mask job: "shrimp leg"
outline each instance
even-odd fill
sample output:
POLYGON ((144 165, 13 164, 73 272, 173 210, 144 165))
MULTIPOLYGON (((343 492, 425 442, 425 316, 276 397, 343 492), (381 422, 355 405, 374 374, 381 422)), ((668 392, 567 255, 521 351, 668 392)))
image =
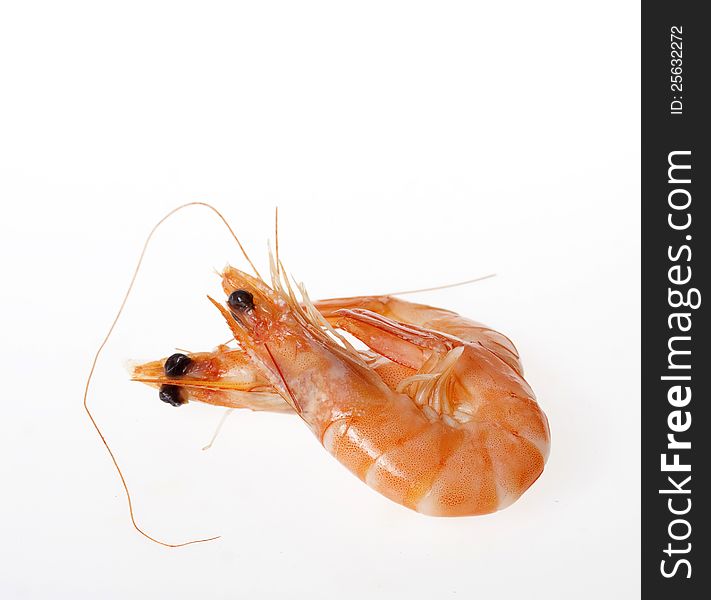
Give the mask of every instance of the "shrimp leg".
MULTIPOLYGON (((492 396, 499 397, 504 389, 509 399, 504 404, 509 407, 517 406, 514 415, 527 414, 535 396, 525 380, 497 354, 479 342, 467 342, 445 334, 409 324, 403 324, 365 309, 341 309, 332 312, 330 318, 336 326, 355 336, 372 350, 398 364, 413 370, 409 376, 405 374, 395 383, 385 381, 392 390, 405 393, 432 417, 436 415, 465 422, 474 414, 491 405, 486 399, 492 396), (462 364, 457 363, 466 350, 466 357, 462 364), (465 388, 476 393, 462 393, 465 388), (497 373, 485 376, 481 373, 497 373)), ((536 429, 531 435, 542 438, 544 432, 536 429)), ((497 419, 506 421, 510 418, 505 414, 497 414, 497 419)), ((512 430, 518 430, 520 422, 510 423, 512 430)), ((499 398, 497 407, 503 403, 499 398)))
POLYGON ((316 302, 315 306, 332 325, 339 319, 338 312, 343 309, 364 309, 403 324, 407 324, 453 336, 465 341, 479 343, 500 358, 519 375, 524 375, 518 352, 511 340, 504 335, 480 323, 459 315, 452 311, 407 301, 391 296, 359 296, 357 297, 329 299, 316 302))

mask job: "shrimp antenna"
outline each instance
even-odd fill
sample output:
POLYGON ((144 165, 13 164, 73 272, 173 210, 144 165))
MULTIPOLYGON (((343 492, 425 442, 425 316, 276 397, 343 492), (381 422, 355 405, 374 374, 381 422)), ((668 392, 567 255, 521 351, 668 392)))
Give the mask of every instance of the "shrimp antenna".
POLYGON ((237 243, 240 249, 257 276, 262 279, 233 230, 223 215, 215 208, 209 204, 202 202, 191 202, 176 207, 159 220, 153 227, 146 238, 127 289, 117 312, 106 334, 95 353, 86 381, 83 397, 83 405, 86 412, 108 453, 117 471, 126 494, 131 522, 136 530, 146 538, 160 545, 173 548, 211 541, 219 538, 220 536, 198 539, 186 542, 174 544, 164 542, 153 537, 144 531, 136 522, 132 500, 128 485, 116 458, 92 413, 88 405, 88 395, 93 376, 100 356, 110 338, 131 293, 150 242, 157 229, 168 219, 177 212, 191 206, 203 206, 214 212, 221 220, 237 243))
POLYGON ((209 450, 213 445, 221 431, 223 426, 228 418, 232 413, 236 409, 232 408, 228 408, 224 413, 221 418, 214 432, 212 437, 207 445, 202 448, 203 451, 209 450))
POLYGON ((275 244, 276 262, 278 266, 280 264, 279 257, 279 247, 278 224, 278 205, 275 209, 275 244))
POLYGON ((412 294, 422 292, 434 291, 439 290, 463 286, 495 277, 495 273, 459 282, 432 287, 409 290, 406 291, 392 292, 388 294, 381 294, 386 295, 394 296, 412 294))

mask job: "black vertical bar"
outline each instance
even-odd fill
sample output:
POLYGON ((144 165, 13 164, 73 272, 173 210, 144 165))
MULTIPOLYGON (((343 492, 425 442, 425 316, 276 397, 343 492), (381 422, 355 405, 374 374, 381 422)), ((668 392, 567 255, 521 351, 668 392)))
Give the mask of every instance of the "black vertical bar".
POLYGON ((708 206, 711 202, 708 113, 711 103, 708 91, 711 77, 711 23, 701 14, 705 4, 699 1, 652 1, 642 2, 642 590, 644 598, 711 598, 711 540, 708 529, 709 495, 709 442, 711 438, 709 374, 711 366, 708 307, 711 303, 711 291, 707 284, 711 269, 708 206))

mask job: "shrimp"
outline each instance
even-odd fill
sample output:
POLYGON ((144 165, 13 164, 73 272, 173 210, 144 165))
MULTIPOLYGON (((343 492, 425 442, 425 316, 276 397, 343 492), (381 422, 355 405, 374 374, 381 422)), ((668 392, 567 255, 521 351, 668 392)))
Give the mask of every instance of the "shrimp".
POLYGON ((213 352, 179 354, 136 366, 132 379, 158 387, 161 399, 177 407, 192 400, 220 406, 294 414, 304 421, 327 451, 370 487, 391 500, 425 515, 460 516, 487 514, 509 506, 541 476, 550 448, 549 424, 524 376, 517 349, 507 337, 481 324, 444 309, 413 303, 391 296, 364 296, 312 302, 303 286, 298 286, 302 297, 299 301, 278 259, 271 259, 271 284, 230 266, 222 272, 222 286, 227 298, 225 305, 209 298, 223 316, 239 347, 220 346, 213 352), (367 350, 356 350, 344 332, 360 340, 367 350))

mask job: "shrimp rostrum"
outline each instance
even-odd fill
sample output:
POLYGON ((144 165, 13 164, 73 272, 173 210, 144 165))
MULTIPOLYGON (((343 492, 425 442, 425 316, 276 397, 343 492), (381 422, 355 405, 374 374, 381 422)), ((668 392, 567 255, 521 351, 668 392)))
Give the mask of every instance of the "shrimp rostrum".
POLYGON ((549 452, 550 436, 547 419, 525 379, 519 357, 513 343, 500 333, 450 311, 413 303, 391 296, 365 296, 312 302, 301 285, 299 300, 278 260, 272 260, 271 284, 229 266, 222 274, 222 285, 227 299, 225 305, 211 299, 226 321, 239 347, 219 346, 214 352, 175 355, 136 367, 132 378, 159 388, 161 400, 177 406, 191 400, 227 407, 293 413, 306 423, 326 449, 361 480, 391 500, 425 515, 456 516, 487 514, 510 505, 540 477, 549 452), (353 337, 363 343, 366 349, 355 349, 353 337))

